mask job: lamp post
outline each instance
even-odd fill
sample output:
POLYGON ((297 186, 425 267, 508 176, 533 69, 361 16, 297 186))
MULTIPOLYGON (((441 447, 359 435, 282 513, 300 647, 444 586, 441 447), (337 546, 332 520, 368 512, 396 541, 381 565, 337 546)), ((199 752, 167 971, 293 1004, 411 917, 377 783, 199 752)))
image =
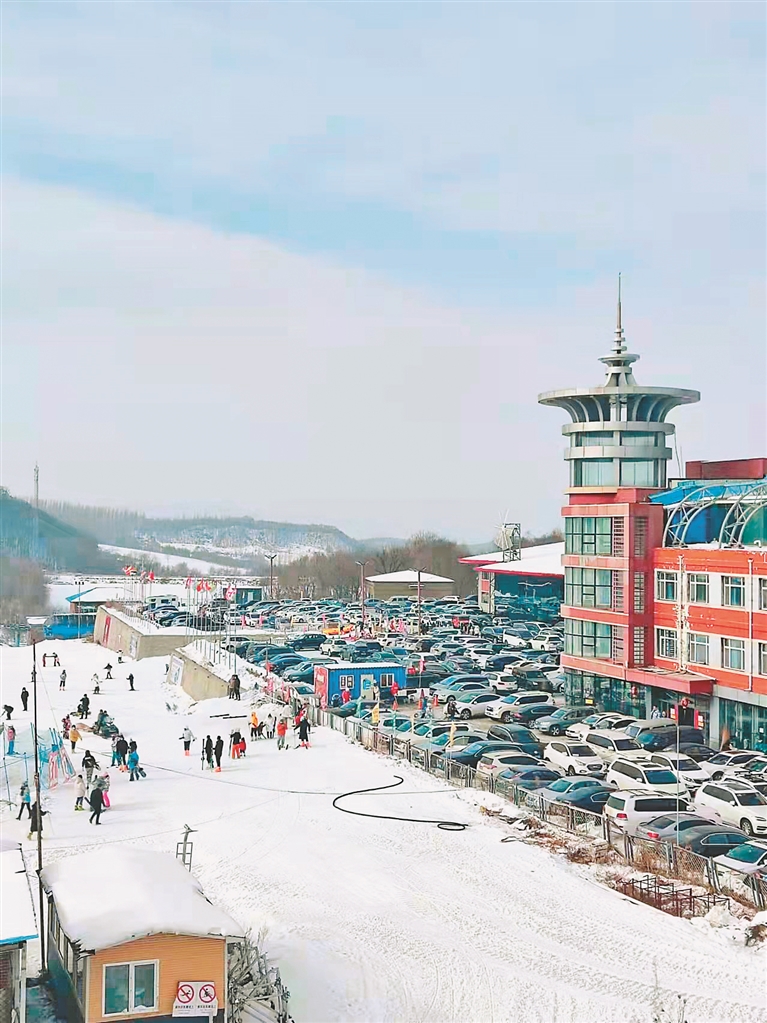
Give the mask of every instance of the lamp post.
POLYGON ((423 570, 419 568, 417 571, 417 626, 419 639, 422 634, 422 605, 421 607, 422 600, 421 577, 423 570))
POLYGON ((44 909, 44 897, 42 879, 42 815, 39 758, 38 713, 37 686, 36 653, 36 641, 33 637, 32 647, 33 657, 32 675, 33 697, 34 767, 34 777, 35 795, 37 810, 37 864, 39 907, 39 921, 41 965, 42 970, 46 973, 44 909))
POLYGON ((265 556, 269 561, 270 565, 269 586, 269 594, 270 600, 274 600, 273 577, 273 569, 274 561, 277 557, 277 554, 269 554, 265 556))
POLYGON ((360 595, 362 610, 361 630, 363 637, 365 632, 365 587, 364 570, 368 560, 354 562, 360 569, 360 595))

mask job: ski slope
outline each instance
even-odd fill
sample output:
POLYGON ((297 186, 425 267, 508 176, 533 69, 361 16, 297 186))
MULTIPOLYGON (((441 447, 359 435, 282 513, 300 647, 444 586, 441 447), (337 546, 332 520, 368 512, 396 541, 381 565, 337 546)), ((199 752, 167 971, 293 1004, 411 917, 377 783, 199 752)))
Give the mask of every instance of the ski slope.
MULTIPOLYGON (((249 704, 215 700, 189 707, 188 696, 164 684, 164 658, 123 665, 92 701, 93 711, 104 705, 128 737, 136 738, 148 779, 136 783, 112 770, 111 806, 98 829, 72 810, 73 797, 67 789, 52 794, 44 844, 49 861, 103 843, 127 842, 172 853, 184 823, 194 828, 194 868, 209 898, 247 927, 264 933, 264 944, 292 993, 291 1011, 298 1023, 338 1021, 436 1023, 651 1023, 661 1010, 676 1022, 676 995, 687 997, 687 1023, 754 1023, 765 1019, 765 952, 737 945, 727 934, 632 903, 541 848, 501 840, 509 831, 483 818, 471 804, 427 775, 352 745, 338 733, 317 729, 310 748, 277 752, 274 741, 250 743, 245 761, 227 761, 221 775, 201 770, 200 745, 206 734, 227 736, 232 722, 217 715, 230 711, 247 715, 249 704), (406 778, 398 793, 352 797, 344 805, 371 812, 466 821, 470 826, 463 832, 445 832, 432 825, 353 817, 331 807, 334 794, 391 782, 396 772, 406 778), (191 758, 184 758, 179 737, 186 722, 197 737, 191 758), (138 691, 130 693, 124 677, 132 669, 138 691)), ((70 677, 66 694, 57 691, 58 669, 44 669, 40 706, 55 720, 74 707, 92 674, 115 656, 88 643, 41 643, 40 651, 57 648, 70 677)), ((19 706, 18 690, 29 679, 30 649, 2 648, 3 701, 19 706)), ((106 742, 84 742, 104 764, 106 742)), ((6 816, 2 829, 8 838, 22 829, 6 816)))

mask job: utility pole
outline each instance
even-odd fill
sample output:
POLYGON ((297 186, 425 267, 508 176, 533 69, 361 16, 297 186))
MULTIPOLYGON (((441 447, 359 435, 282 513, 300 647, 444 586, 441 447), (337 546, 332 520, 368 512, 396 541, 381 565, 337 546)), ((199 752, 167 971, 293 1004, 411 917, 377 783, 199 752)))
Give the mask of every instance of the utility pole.
POLYGON ((356 562, 360 569, 360 596, 362 608, 362 613, 361 630, 364 637, 365 630, 365 589, 364 568, 369 561, 365 560, 356 562))
POLYGON ((46 973, 44 898, 42 879, 43 862, 42 857, 42 817, 41 794, 39 760, 37 676, 36 663, 36 642, 33 638, 32 648, 33 656, 32 678, 33 694, 34 767, 34 781, 37 812, 37 864, 39 907, 39 928, 41 963, 42 972, 46 973))
POLYGON ((269 589, 269 594, 270 600, 274 600, 273 579, 273 567, 274 561, 277 557, 277 554, 267 554, 266 557, 270 562, 269 589))
POLYGON ((423 570, 419 568, 417 571, 417 618, 418 636, 422 636, 422 600, 421 575, 423 570))

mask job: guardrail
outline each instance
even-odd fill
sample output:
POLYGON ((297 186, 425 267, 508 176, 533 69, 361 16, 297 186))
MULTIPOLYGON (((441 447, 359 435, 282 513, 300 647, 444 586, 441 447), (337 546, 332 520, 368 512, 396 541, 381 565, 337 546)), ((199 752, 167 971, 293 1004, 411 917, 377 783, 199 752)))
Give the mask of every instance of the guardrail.
MULTIPOLYGON (((628 835, 603 815, 545 800, 539 792, 528 792, 507 779, 493 777, 448 759, 434 751, 414 746, 406 739, 351 718, 345 718, 312 704, 308 709, 313 722, 341 732, 370 750, 405 761, 458 788, 473 788, 494 793, 542 822, 582 837, 606 841, 625 862, 637 868, 703 887, 723 898, 728 896, 762 910, 767 909, 767 880, 727 869, 707 858, 672 843, 643 840, 628 835)), ((672 901, 686 915, 706 912, 711 905, 691 891, 672 901)))

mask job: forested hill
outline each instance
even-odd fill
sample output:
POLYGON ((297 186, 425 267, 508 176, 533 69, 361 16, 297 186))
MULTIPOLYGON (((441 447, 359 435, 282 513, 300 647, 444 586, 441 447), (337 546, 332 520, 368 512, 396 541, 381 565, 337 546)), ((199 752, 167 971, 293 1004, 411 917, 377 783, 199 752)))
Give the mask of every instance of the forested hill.
POLYGON ((77 571, 114 571, 116 567, 115 560, 99 550, 97 541, 74 526, 58 518, 41 508, 37 514, 33 506, 25 500, 13 497, 5 488, 0 488, 0 553, 8 557, 30 560, 55 569, 77 571))

